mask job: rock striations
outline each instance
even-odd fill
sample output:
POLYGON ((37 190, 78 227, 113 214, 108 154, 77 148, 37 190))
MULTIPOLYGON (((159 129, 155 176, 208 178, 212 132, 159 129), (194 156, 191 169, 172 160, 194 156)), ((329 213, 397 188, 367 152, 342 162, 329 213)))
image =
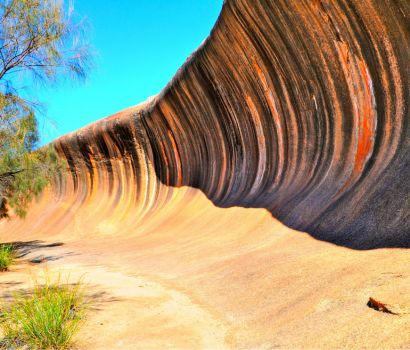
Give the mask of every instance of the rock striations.
MULTIPOLYGON (((85 324, 81 349, 305 349, 410 349, 410 264, 409 255, 410 239, 410 1, 403 0, 226 0, 219 18, 209 37, 157 97, 55 140, 54 145, 70 167, 69 175, 57 180, 30 209, 25 220, 0 220, 1 241, 17 241, 33 250, 28 259, 41 261, 35 272, 45 266, 85 275, 92 294, 101 287, 109 302, 100 303, 85 324), (38 240, 47 240, 43 248, 38 240)), ((10 287, 30 279, 21 273, 28 265, 20 265, 10 274, 1 275, 0 292, 10 296, 10 287)))
POLYGON ((73 178, 57 181, 54 187, 59 197, 71 200, 70 211, 81 210, 82 205, 94 201, 97 215, 117 215, 121 205, 121 216, 137 223, 172 200, 169 187, 189 186, 200 189, 217 207, 242 207, 265 208, 286 225, 309 232, 316 238, 359 249, 410 246, 410 134, 409 93, 410 31, 409 26, 410 4, 407 0, 386 1, 378 0, 227 0, 209 38, 188 60, 160 95, 143 105, 129 109, 59 139, 54 143, 60 154, 67 159, 73 178))

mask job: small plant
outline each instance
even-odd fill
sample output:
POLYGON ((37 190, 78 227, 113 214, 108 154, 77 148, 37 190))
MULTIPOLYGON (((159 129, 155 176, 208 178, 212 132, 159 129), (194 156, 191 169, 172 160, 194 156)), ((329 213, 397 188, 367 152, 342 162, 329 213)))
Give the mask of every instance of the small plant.
POLYGON ((47 279, 46 283, 41 285, 37 283, 31 293, 19 293, 15 295, 14 299, 3 308, 0 322, 0 328, 2 329, 5 343, 10 346, 21 347, 27 347, 37 349, 65 349, 69 346, 73 336, 78 330, 84 318, 86 309, 84 296, 84 292, 81 282, 75 284, 61 283, 59 277, 57 281, 52 283, 47 279))
POLYGON ((12 244, 4 244, 0 245, 0 271, 7 271, 9 267, 13 262, 15 257, 15 253, 14 248, 12 244))

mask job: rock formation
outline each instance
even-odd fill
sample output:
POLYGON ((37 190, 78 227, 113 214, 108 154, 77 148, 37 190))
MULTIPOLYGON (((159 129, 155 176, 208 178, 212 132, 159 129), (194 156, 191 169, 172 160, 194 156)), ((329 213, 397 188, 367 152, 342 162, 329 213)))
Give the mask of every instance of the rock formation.
POLYGON ((80 340, 86 343, 80 349, 260 349, 283 348, 346 349, 409 348, 410 256, 410 138, 409 89, 410 35, 410 1, 401 0, 226 0, 219 18, 210 36, 159 95, 144 103, 97 122, 53 142, 60 155, 66 159, 71 172, 57 180, 30 209, 26 219, 0 220, 1 241, 18 241, 32 252, 23 258, 32 262, 0 276, 0 293, 10 295, 9 287, 21 288, 46 261, 48 268, 84 276, 92 292, 106 297, 87 320, 80 340))
POLYGON ((93 193, 100 191, 108 193, 107 201, 97 207, 109 211, 125 198, 136 207, 125 214, 139 221, 153 211, 159 211, 168 198, 159 182, 167 186, 191 186, 199 189, 218 207, 240 206, 269 209, 273 216, 292 228, 309 232, 316 238, 359 249, 382 247, 410 247, 410 160, 409 67, 410 57, 409 2, 405 0, 389 1, 356 0, 320 1, 228 0, 209 38, 189 59, 159 96, 143 106, 127 110, 57 140, 54 144, 70 165, 73 181, 58 183, 55 190, 61 196, 71 196, 75 209, 80 210, 82 202, 93 201, 93 193))

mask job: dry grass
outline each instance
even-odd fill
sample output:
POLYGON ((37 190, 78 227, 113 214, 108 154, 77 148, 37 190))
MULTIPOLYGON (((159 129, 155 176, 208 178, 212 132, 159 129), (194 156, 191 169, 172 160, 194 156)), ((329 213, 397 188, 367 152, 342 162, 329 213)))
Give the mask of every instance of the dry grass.
POLYGON ((81 282, 75 284, 61 283, 61 279, 59 276, 56 282, 51 283, 49 279, 43 284, 36 283, 34 289, 29 293, 17 293, 14 297, 12 301, 5 304, 2 310, 0 328, 2 329, 4 338, 3 342, 8 346, 21 347, 27 347, 37 349, 66 349, 71 343, 73 337, 80 327, 85 315, 86 307, 84 296, 84 291, 81 282))

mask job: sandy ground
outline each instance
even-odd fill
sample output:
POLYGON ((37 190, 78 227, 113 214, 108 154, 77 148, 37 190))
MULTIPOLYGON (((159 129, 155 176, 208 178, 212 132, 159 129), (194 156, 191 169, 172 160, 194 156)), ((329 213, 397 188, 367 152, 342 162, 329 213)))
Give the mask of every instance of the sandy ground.
MULTIPOLYGON (((305 233, 289 229, 276 220, 265 209, 217 208, 198 191, 184 188, 184 199, 191 198, 191 203, 183 203, 183 211, 175 202, 141 224, 137 233, 117 223, 103 222, 97 232, 81 231, 81 225, 76 229, 70 226, 53 234, 43 223, 28 234, 18 229, 3 236, 7 241, 26 241, 41 240, 26 245, 26 255, 8 272, 0 274, 0 292, 6 297, 12 290, 29 287, 34 276, 41 276, 44 272, 69 274, 73 282, 80 277, 85 282, 92 305, 88 317, 76 339, 77 349, 91 349, 307 349, 410 349, 410 251, 403 249, 383 249, 367 251, 357 251, 315 240, 305 233), (393 315, 373 310, 366 305, 370 296, 391 305, 401 315, 393 315), (30 259, 45 260, 39 264, 29 264, 30 259)), ((76 216, 77 223, 86 219, 76 216)))

